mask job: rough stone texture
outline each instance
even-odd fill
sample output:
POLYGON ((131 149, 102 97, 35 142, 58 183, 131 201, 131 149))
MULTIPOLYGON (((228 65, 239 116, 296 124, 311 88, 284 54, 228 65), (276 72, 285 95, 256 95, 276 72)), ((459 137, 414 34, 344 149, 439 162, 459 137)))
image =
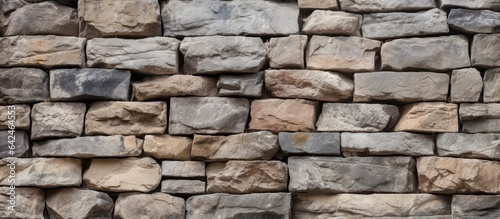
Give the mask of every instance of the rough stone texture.
POLYGON ((460 118, 462 125, 462 131, 468 133, 493 132, 500 132, 500 104, 494 104, 496 103, 488 104, 477 103, 475 104, 461 104, 459 112, 460 118))
POLYGON ((361 24, 363 19, 362 15, 349 13, 338 11, 318 10, 314 10, 304 21, 302 32, 306 34, 329 35, 338 35, 357 36, 361 36, 360 30, 361 28, 361 24))
POLYGON ((37 140, 54 137, 76 137, 80 136, 83 130, 84 120, 86 109, 85 103, 66 103, 44 102, 42 103, 38 103, 33 106, 31 117, 32 121, 31 138, 33 140, 37 140))
POLYGON ((491 219, 500 218, 500 195, 454 195, 452 203, 452 214, 454 218, 480 218, 491 219))
POLYGON ((271 38, 268 43, 266 43, 269 60, 269 64, 271 68, 280 69, 289 68, 296 69, 294 68, 302 69, 305 67, 304 56, 304 52, 307 45, 308 37, 304 35, 292 35, 287 37, 271 38))
POLYGON ((14 134, 8 133, 10 132, 6 130, 4 131, 0 131, 0 158, 13 157, 21 157, 27 153, 25 152, 28 152, 30 143, 29 140, 29 136, 25 131, 19 130, 15 130, 14 134), (11 149, 14 149, 12 155, 11 150, 11 149))
POLYGON ((161 192, 165 193, 174 194, 187 194, 191 195, 196 194, 201 194, 205 193, 205 182, 204 182, 200 180, 164 180, 161 184, 161 192))
POLYGON ((476 0, 472 1, 468 0, 441 0, 441 7, 443 8, 460 7, 474 9, 483 9, 500 10, 500 1, 496 0, 476 0))
POLYGON ((363 17, 362 31, 364 37, 376 39, 382 39, 402 37, 431 35, 440 34, 445 34, 449 32, 446 12, 435 8, 426 11, 411 13, 402 12, 382 13, 365 14, 363 17))
POLYGON ((380 48, 382 42, 359 37, 337 37, 313 36, 310 41, 306 53, 307 69, 328 70, 339 71, 349 73, 368 71, 375 71, 375 61, 377 57, 377 52, 380 48))
POLYGON ((198 177, 205 177, 205 163, 200 161, 162 161, 162 176, 169 177, 187 178, 198 177))
POLYGON ((304 9, 336 9, 338 8, 337 1, 335 0, 298 0, 298 4, 299 8, 304 9))
POLYGON ((363 132, 376 132, 390 129, 395 125, 399 117, 399 111, 398 106, 377 104, 354 104, 332 103, 324 103, 323 106, 322 112, 316 124, 318 131, 340 131, 363 132))
POLYGON ((132 191, 145 192, 149 192, 155 189, 159 184, 161 180, 161 171, 160 166, 154 159, 147 157, 141 158, 109 159, 92 159, 88 168, 83 175, 84 184, 90 189, 111 192, 128 192, 132 191))
POLYGON ((475 34, 474 37, 471 48, 471 65, 481 68, 489 68, 500 67, 500 34, 475 34))
POLYGON ((354 84, 353 80, 341 74, 337 73, 314 70, 266 70, 265 79, 266 90, 269 91, 272 96, 283 98, 301 98, 314 100, 335 102, 340 101, 347 101, 351 99, 354 91, 354 84))
POLYGON ((262 96, 264 79, 264 71, 259 71, 258 73, 241 75, 221 75, 218 80, 217 84, 217 88, 219 88, 218 95, 221 96, 235 96, 252 97, 257 98, 262 96))
POLYGON ((354 91, 354 102, 388 101, 406 102, 429 101, 446 101, 448 93, 448 88, 450 79, 448 75, 444 74, 424 72, 375 72, 371 73, 358 73, 354 75, 355 86, 354 91))
POLYGON ((270 132, 264 131, 255 132, 224 136, 194 135, 191 153, 192 158, 207 161, 217 161, 240 160, 268 160, 272 159, 279 149, 278 141, 278 137, 270 132))
POLYGON ((222 1, 219 0, 215 1, 195 0, 191 1, 175 0, 170 0, 163 6, 162 10, 163 28, 165 36, 191 36, 214 35, 284 35, 295 34, 299 32, 298 22, 299 10, 296 2, 286 1, 282 2, 259 0, 250 1, 244 0, 222 1))
POLYGON ((126 69, 145 74, 157 75, 174 74, 178 73, 179 63, 179 58, 178 49, 180 44, 179 40, 173 38, 159 37, 153 37, 142 39, 119 39, 115 38, 111 39, 102 38, 92 39, 87 42, 87 65, 90 67, 100 67, 107 68, 126 69))
POLYGON ((340 133, 319 133, 297 132, 292 133, 288 132, 280 132, 278 136, 279 138, 279 144, 283 152, 288 155, 291 154, 302 154, 325 155, 340 155, 340 133))
POLYGON ((190 160, 191 156, 191 151, 192 139, 187 137, 164 135, 146 135, 144 138, 144 142, 143 146, 144 152, 147 156, 150 156, 157 159, 182 160, 190 160))
POLYGON ((155 134, 163 134, 167 125, 167 107, 166 102, 120 102, 93 102, 88 111, 85 120, 85 133, 88 135, 97 135, 101 134, 108 135, 132 135, 155 134))
POLYGON ((254 73, 260 70, 266 62, 266 48, 261 38, 253 37, 231 36, 207 36, 205 37, 190 37, 184 38, 180 46, 180 50, 184 56, 184 71, 188 74, 206 74, 229 73, 254 73))
POLYGON ((397 123, 393 131, 427 132, 458 132, 458 120, 457 105, 448 103, 436 102, 420 102, 422 103, 417 103, 405 105, 398 123, 397 123))
POLYGON ((466 159, 443 157, 422 157, 417 159, 417 168, 419 183, 419 191, 427 193, 441 193, 445 194, 460 193, 476 193, 480 192, 489 193, 500 193, 500 173, 498 170, 500 167, 500 162, 474 159, 466 159))
POLYGON ((417 182, 414 174, 415 162, 412 157, 353 157, 349 158, 333 157, 288 157, 288 163, 290 170, 290 178, 289 191, 294 192, 325 193, 341 193, 380 192, 403 193, 416 192, 417 182))
POLYGON ((448 19, 448 23, 450 27, 457 30, 461 32, 470 33, 496 33, 500 32, 500 13, 488 10, 480 10, 458 9, 451 9, 448 19))
POLYGON ((286 100, 278 99, 265 99, 252 101, 250 114, 251 116, 251 120, 249 124, 249 129, 254 130, 266 130, 274 132, 285 131, 312 131, 316 129, 314 125, 317 115, 318 103, 313 101, 297 99, 290 99, 286 100))
POLYGON ((103 37, 132 37, 136 38, 154 36, 160 36, 162 32, 161 26, 159 1, 153 0, 145 0, 141 1, 129 0, 122 1, 106 0, 101 1, 85 0, 78 0, 78 11, 80 30, 80 36, 88 38, 103 37))
POLYGON ((13 107, 5 106, 0 106, 0 130, 9 130, 9 124, 12 128, 12 124, 13 124, 16 130, 24 130, 29 131, 30 127, 30 118, 31 110, 29 105, 23 105, 25 104, 21 105, 13 105, 13 107), (13 116, 16 118, 12 119, 12 117, 13 116), (13 120, 13 123, 9 122, 13 120), (11 119, 8 118, 10 117, 11 119))
POLYGON ((500 68, 497 68, 493 69, 489 69, 485 71, 484 78, 484 86, 483 101, 486 103, 496 102, 500 102, 500 68))
POLYGON ((434 0, 339 0, 343 10, 355 12, 380 12, 403 11, 419 11, 436 7, 434 0))
POLYGON ((49 89, 48 82, 49 78, 47 73, 39 69, 29 68, 11 68, 9 69, 0 69, 0 81, 3 81, 0 85, 0 104, 31 103, 41 102, 49 99, 49 89))
POLYGON ((212 193, 236 193, 240 194, 247 193, 276 192, 282 192, 287 191, 288 171, 287 164, 280 161, 235 161, 233 160, 226 163, 212 163, 208 165, 206 170, 207 176, 207 192, 212 193))
MULTIPOLYGON (((82 179, 82 170, 81 161, 77 159, 67 158, 15 158, 15 186, 34 186, 40 188, 50 188, 72 186, 80 186, 82 179)), ((9 180, 9 172, 12 159, 6 158, 0 160, 0 185, 10 185, 9 180)))
POLYGON ((108 69, 85 68, 83 69, 59 69, 50 71, 50 96, 52 101, 83 101, 106 100, 118 100, 127 101, 129 98, 129 91, 131 76, 130 71, 126 71, 113 69, 108 69))
POLYGON ((417 134, 405 132, 392 132, 390 133, 342 133, 341 138, 341 145, 343 154, 352 154, 384 156, 391 155, 404 155, 416 157, 430 155, 434 155, 434 150, 435 144, 431 135, 417 134))
POLYGON ((16 198, 16 203, 15 212, 8 208, 11 206, 9 202, 11 196, 7 194, 11 192, 11 189, 8 187, 0 187, 0 218, 19 219, 31 218, 35 219, 43 219, 44 217, 45 202, 44 193, 42 189, 36 188, 15 188, 16 198))
POLYGON ((81 67, 85 66, 85 56, 84 47, 86 40, 85 38, 69 37, 48 35, 46 36, 16 36, 0 38, 0 66, 5 67, 40 67, 44 68, 63 67, 81 67))
POLYGON ((261 194, 231 195, 232 194, 214 194, 195 196, 188 198, 186 202, 186 219, 211 218, 262 218, 283 219, 287 219, 291 217, 291 195, 288 193, 263 193, 261 194))
POLYGON ((146 194, 134 193, 123 193, 118 196, 115 207, 114 218, 118 219, 135 218, 162 219, 185 219, 185 203, 184 199, 161 193, 146 194))
POLYGON ((134 97, 139 101, 154 100, 164 100, 170 97, 183 96, 215 96, 217 92, 216 85, 216 78, 188 75, 173 75, 171 76, 160 76, 147 78, 139 82, 132 83, 134 97))
MULTIPOLYGON (((483 80, 480 73, 477 69, 473 68, 467 68, 465 69, 453 70, 451 77, 451 92, 450 90, 451 101, 455 103, 464 102, 478 102, 483 88, 483 80)), ((485 82, 487 81, 485 78, 485 82)))
POLYGON ((455 133, 444 133, 438 135, 436 143, 437 149, 439 156, 450 156, 466 158, 491 159, 500 160, 500 134, 477 134, 455 133))
POLYGON ((392 70, 399 71, 414 70, 447 71, 453 69, 461 68, 470 66, 468 40, 465 36, 458 35, 447 36, 420 38, 397 39, 383 44, 381 50, 382 64, 381 68, 384 70, 392 70))
POLYGON ((203 97, 202 97, 188 97, 184 98, 170 98, 170 108, 169 133, 172 134, 195 134, 240 133, 244 132, 249 110, 249 103, 248 99, 240 98, 203 97))
POLYGON ((65 188, 63 189, 49 190, 46 199, 46 203, 49 216, 51 219, 78 218, 111 218, 114 206, 113 201, 109 195, 105 193, 96 191, 73 188, 65 188))

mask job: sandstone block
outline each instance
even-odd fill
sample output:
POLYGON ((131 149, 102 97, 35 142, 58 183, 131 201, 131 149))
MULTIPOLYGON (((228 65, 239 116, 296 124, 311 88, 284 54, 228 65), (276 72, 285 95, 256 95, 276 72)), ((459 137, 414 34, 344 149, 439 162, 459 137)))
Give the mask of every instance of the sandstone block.
POLYGON ((465 0, 441 0, 441 7, 444 8, 449 8, 456 7, 474 9, 485 9, 496 10, 500 10, 500 2, 496 0, 477 0, 473 1, 465 0))
POLYGON ((455 133, 443 133, 438 135, 436 143, 437 145, 437 151, 440 156, 450 156, 468 158, 491 159, 500 160, 500 134, 477 134, 455 133))
POLYGON ((404 105, 402 114, 398 122, 394 128, 394 131, 426 132, 458 132, 458 120, 457 105, 448 103, 438 102, 422 102, 418 103, 404 105))
POLYGON ((171 219, 185 219, 185 203, 184 199, 166 194, 160 193, 147 194, 135 193, 120 193, 116 202, 114 214, 114 218, 118 219, 135 218, 139 218, 144 217, 150 219, 162 219, 166 218, 171 219))
POLYGON ((487 104, 478 103, 476 104, 461 104, 460 107, 459 114, 462 125, 462 131, 469 133, 492 132, 500 132, 500 104, 493 103, 487 104))
POLYGON ((29 105, 21 104, 23 105, 14 105, 13 107, 5 106, 0 106, 0 130, 9 130, 9 124, 12 128, 11 122, 9 121, 14 121, 13 124, 16 130, 17 129, 29 131, 30 125, 30 118, 31 110, 29 105), (12 120, 12 115, 16 119, 12 120), (9 119, 9 115, 10 117, 11 119, 9 119))
POLYGON ((264 71, 260 71, 257 73, 252 74, 236 75, 221 75, 218 80, 217 84, 217 88, 219 88, 218 95, 221 96, 233 96, 252 97, 257 98, 262 96, 264 79, 264 71))
POLYGON ((494 219, 500 217, 500 195, 454 195, 452 203, 452 216, 456 218, 477 218, 494 219))
POLYGON ((337 1, 333 0, 298 0, 298 5, 300 9, 336 9, 338 8, 337 1))
POLYGON ((157 159, 180 160, 190 160, 191 156, 191 151, 192 139, 187 137, 164 135, 146 135, 144 138, 144 143, 143 145, 144 153, 149 156, 157 159))
POLYGON ((66 188, 62 189, 48 190, 46 202, 48 213, 50 218, 58 219, 69 218, 111 218, 114 206, 112 198, 106 193, 75 188, 66 188))
POLYGON ((205 163, 200 161, 162 161, 162 176, 169 177, 187 178, 200 177, 205 177, 205 163))
POLYGON ((448 19, 448 23, 450 27, 457 30, 461 32, 470 33, 496 33, 500 32, 500 13, 488 10, 477 10, 461 9, 451 9, 448 19))
POLYGON ((9 202, 11 196, 7 194, 12 190, 7 186, 5 187, 0 187, 0 217, 3 218, 21 219, 25 218, 42 219, 44 218, 45 203, 45 199, 43 190, 38 188, 23 188, 21 187, 15 188, 15 193, 16 203, 15 212, 8 208, 11 206, 9 202))
POLYGON ((185 96, 216 96, 216 78, 188 75, 173 75, 171 76, 160 76, 147 78, 141 81, 132 83, 134 99, 135 98, 140 101, 155 100, 163 100, 170 97, 185 96))
POLYGON ((0 85, 0 104, 5 105, 5 104, 26 103, 33 103, 45 101, 49 99, 49 95, 48 74, 39 69, 29 68, 12 68, 8 69, 0 69, 0 81, 3 81, 0 85))
POLYGON ((477 69, 473 68, 467 68, 465 69, 453 70, 451 77, 451 89, 450 94, 452 102, 478 102, 483 88, 483 80, 480 73, 477 69))
POLYGON ((341 136, 342 145, 341 145, 343 154, 368 155, 370 156, 404 155, 416 157, 430 155, 434 155, 434 150, 435 144, 431 135, 417 134, 405 132, 370 133, 350 133, 344 132, 341 136))
POLYGON ((486 103, 496 102, 500 102, 500 68, 496 68, 494 69, 489 69, 485 71, 484 78, 484 80, 483 101, 486 103))
POLYGON ((302 32, 306 34, 329 35, 338 35, 357 36, 361 36, 360 30, 361 28, 361 24, 363 19, 362 15, 343 12, 332 11, 324 10, 315 10, 308 17, 304 19, 304 23, 302 28, 302 32))
POLYGON ((19 130, 15 130, 14 134, 10 134, 11 131, 4 130, 6 131, 0 131, 0 158, 13 157, 22 157, 28 152, 30 143, 29 142, 29 135, 25 131, 19 130), (13 153, 10 151, 13 150, 13 153))
POLYGON ((419 11, 436 7, 435 1, 431 0, 373 0, 339 0, 342 10, 356 12, 380 12, 403 11, 419 11))
POLYGON ((474 37, 471 48, 471 64, 478 67, 483 68, 489 68, 500 67, 500 34, 475 34, 474 37))
POLYGON ((294 69, 296 68, 301 69, 305 67, 304 58, 304 52, 308 41, 308 37, 304 35, 292 35, 287 37, 271 38, 267 44, 267 54, 269 58, 269 64, 271 68, 282 69, 286 68, 290 69, 294 69))
POLYGON ((251 120, 249 124, 249 129, 254 130, 266 130, 274 132, 285 131, 312 131, 316 129, 314 125, 316 118, 316 112, 318 107, 318 103, 313 101, 297 99, 290 99, 286 100, 278 99, 266 99, 262 100, 252 100, 250 116, 251 114, 251 120))
POLYGON ((302 154, 325 155, 340 155, 340 133, 320 133, 298 132, 280 132, 278 136, 281 149, 285 154, 302 154))
POLYGON ((46 138, 59 137, 76 137, 80 136, 83 130, 84 118, 85 117, 86 107, 84 103, 72 103, 44 102, 42 103, 38 103, 33 106, 31 117, 32 121, 31 138, 33 140, 38 140, 46 138))
POLYGON ((205 193, 205 182, 204 182, 200 180, 164 180, 161 184, 161 192, 165 193, 174 194, 186 194, 190 195, 197 194, 201 194, 205 193))

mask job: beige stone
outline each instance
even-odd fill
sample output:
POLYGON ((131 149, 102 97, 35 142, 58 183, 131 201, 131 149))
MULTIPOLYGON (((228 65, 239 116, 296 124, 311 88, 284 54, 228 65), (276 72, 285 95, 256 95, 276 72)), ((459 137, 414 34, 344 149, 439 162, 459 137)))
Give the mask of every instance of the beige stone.
POLYGON ((282 68, 297 68, 301 69, 305 67, 304 56, 304 52, 307 45, 308 37, 305 35, 292 35, 287 37, 271 38, 267 44, 266 42, 267 49, 267 53, 269 60, 269 64, 271 68, 279 69, 282 68))
POLYGON ((216 84, 217 80, 216 78, 188 75, 173 75, 171 76, 167 76, 151 77, 139 82, 132 83, 134 97, 139 101, 154 100, 163 100, 169 97, 186 96, 216 96, 217 92, 216 84))
POLYGON ((114 206, 113 199, 106 193, 89 190, 74 188, 62 188, 64 189, 49 190, 47 194, 46 203, 49 216, 52 219, 79 218, 111 218, 114 206))
POLYGON ((147 194, 133 193, 120 193, 116 202, 114 214, 114 219, 142 218, 140 219, 184 219, 185 213, 185 203, 184 199, 166 194, 160 193, 147 194))
POLYGON ((336 9, 338 8, 337 1, 335 0, 298 0, 298 4, 299 8, 304 9, 336 9))
POLYGON ((313 101, 297 99, 290 100, 274 99, 266 99, 262 100, 254 100, 251 105, 251 120, 248 127, 253 130, 266 130, 274 132, 285 131, 311 131, 315 130, 316 111, 318 107, 318 103, 313 101))
POLYGON ((145 154, 152 157, 157 159, 180 160, 190 160, 191 156, 191 151, 192 139, 187 137, 166 135, 146 135, 144 139, 143 149, 145 154))
POLYGON ((349 13, 338 11, 319 10, 315 10, 305 19, 303 24, 302 31, 306 34, 329 35, 338 35, 357 36, 361 36, 360 30, 361 28, 361 24, 363 19, 362 15, 349 13))
POLYGON ((17 219, 24 219, 28 218, 33 219, 44 219, 45 199, 43 190, 38 188, 31 188, 27 187, 23 188, 17 187, 15 189, 15 196, 16 202, 15 211, 9 208, 11 206, 9 193, 12 193, 12 189, 9 187, 0 187, 0 218, 17 219))
POLYGON ((10 129, 9 126, 10 121, 14 121, 13 126, 14 124, 15 129, 19 129, 29 131, 30 125, 30 118, 31 110, 29 105, 14 105, 13 107, 5 106, 0 106, 0 130, 5 130, 10 129), (9 116, 15 116, 15 119, 9 119, 9 116))
POLYGON ((399 121, 394 128, 395 131, 403 131, 426 132, 458 132, 458 108, 456 104, 437 102, 423 102, 419 103, 404 105, 402 115, 399 121))

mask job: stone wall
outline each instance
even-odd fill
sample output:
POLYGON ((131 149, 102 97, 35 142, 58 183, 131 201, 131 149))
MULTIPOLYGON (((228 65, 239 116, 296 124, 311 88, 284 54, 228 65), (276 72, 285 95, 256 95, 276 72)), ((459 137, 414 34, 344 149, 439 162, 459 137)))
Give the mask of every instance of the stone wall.
POLYGON ((63 0, 55 2, 35 0, 2 0, 0 5, 0 158, 0 218, 220 218, 245 219, 382 217, 387 218, 500 218, 500 0, 308 0, 288 1, 258 0, 98 0, 63 0), (16 211, 10 210, 12 191, 16 198, 16 211))

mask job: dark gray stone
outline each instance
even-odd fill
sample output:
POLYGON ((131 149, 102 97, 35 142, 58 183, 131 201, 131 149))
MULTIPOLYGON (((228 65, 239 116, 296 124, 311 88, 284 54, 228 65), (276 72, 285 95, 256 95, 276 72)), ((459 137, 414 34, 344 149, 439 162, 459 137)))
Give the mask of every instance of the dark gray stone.
POLYGON ((30 103, 42 102, 48 100, 49 98, 48 74, 39 69, 27 68, 13 68, 9 69, 0 69, 0 104, 30 103))
POLYGON ((500 34, 475 34, 474 37, 471 48, 471 65, 482 68, 491 68, 500 67, 500 34))
POLYGON ((5 131, 0 131, 0 158, 13 157, 22 157, 29 149, 29 136, 25 131, 19 130, 15 130, 14 134, 12 135, 7 130, 5 131), (11 149, 15 149, 13 150, 14 154, 10 153, 11 149), (12 137, 8 138, 10 137, 8 136, 14 136, 12 137), (14 144, 9 144, 12 143, 14 144))
POLYGON ((238 75, 221 75, 218 80, 217 85, 219 89, 219 96, 232 96, 255 97, 261 97, 263 88, 264 76, 264 70, 254 74, 238 75))
POLYGON ((439 156, 451 156, 465 158, 470 158, 489 159, 500 160, 500 134, 480 134, 452 133, 443 133, 438 135, 436 142, 437 150, 439 156))
POLYGON ((292 133, 288 132, 280 132, 278 136, 279 140, 279 144, 282 150, 286 154, 301 154, 324 155, 340 155, 340 133, 319 133, 297 132, 292 133))
POLYGON ((452 214, 453 218, 462 219, 471 219, 475 218, 488 219, 496 219, 500 218, 500 195, 453 195, 452 202, 452 214))
POLYGON ((480 10, 458 9, 451 9, 448 18, 448 23, 452 28, 457 30, 461 32, 470 33, 496 33, 500 32, 500 13, 488 10, 480 10))
POLYGON ((431 135, 419 134, 404 132, 369 133, 347 133, 345 132, 341 134, 341 146, 343 155, 349 154, 350 155, 375 155, 379 156, 388 155, 426 156, 434 155, 434 148, 435 144, 431 135))
POLYGON ((440 0, 441 6, 441 8, 447 9, 452 8, 462 8, 477 9, 481 9, 500 10, 500 1, 498 0, 440 0))
POLYGON ((205 193, 205 182, 200 180, 192 180, 172 179, 168 179, 170 180, 165 180, 161 182, 161 192, 171 194, 201 194, 205 193))

